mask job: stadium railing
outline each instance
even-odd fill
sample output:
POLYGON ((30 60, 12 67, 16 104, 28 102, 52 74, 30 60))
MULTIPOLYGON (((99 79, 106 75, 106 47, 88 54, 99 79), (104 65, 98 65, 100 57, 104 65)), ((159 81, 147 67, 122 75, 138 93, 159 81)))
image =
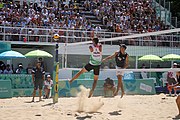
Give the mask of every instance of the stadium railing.
MULTIPOLYGON (((16 27, 0 26, 0 40, 3 41, 14 41, 33 42, 54 42, 53 39, 53 35, 57 33, 60 35, 60 41, 58 42, 65 43, 72 43, 76 42, 89 41, 94 36, 96 36, 101 39, 106 39, 116 37, 124 36, 132 34, 136 34, 134 33, 121 33, 113 32, 97 31, 91 32, 93 31, 88 31, 84 29, 74 29, 60 28, 56 29, 42 28, 38 28, 20 27, 16 27)), ((127 45, 142 46, 161 46, 172 47, 176 47, 180 46, 180 36, 177 34, 170 34, 168 35, 163 35, 149 36, 138 38, 130 39, 126 40, 122 40, 121 42, 127 44, 127 45)), ((118 44, 116 43, 120 41, 112 41, 108 42, 105 42, 105 44, 118 44)))

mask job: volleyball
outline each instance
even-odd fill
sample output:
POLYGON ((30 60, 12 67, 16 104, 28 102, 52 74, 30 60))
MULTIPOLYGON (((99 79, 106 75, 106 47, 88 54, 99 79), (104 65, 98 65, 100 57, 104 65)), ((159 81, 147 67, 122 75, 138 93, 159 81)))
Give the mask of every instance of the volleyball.
POLYGON ((53 39, 57 40, 57 38, 58 40, 60 36, 59 35, 59 34, 54 34, 53 37, 53 39))

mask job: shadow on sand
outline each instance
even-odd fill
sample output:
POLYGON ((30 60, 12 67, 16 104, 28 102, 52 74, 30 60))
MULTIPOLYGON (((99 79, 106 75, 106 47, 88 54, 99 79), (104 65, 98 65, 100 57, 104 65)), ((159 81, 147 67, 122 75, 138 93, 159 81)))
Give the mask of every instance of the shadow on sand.
POLYGON ((121 110, 120 110, 118 111, 109 112, 110 115, 121 115, 120 111, 121 113, 121 110))
POLYGON ((47 103, 49 104, 42 105, 42 107, 54 105, 54 103, 47 103))
POLYGON ((88 118, 91 119, 92 116, 87 115, 82 117, 80 116, 76 117, 77 120, 84 120, 88 118))
POLYGON ((35 103, 32 101, 26 101, 23 103, 35 103))
POLYGON ((86 112, 80 111, 76 111, 76 112, 80 113, 75 116, 77 116, 76 119, 79 120, 85 120, 87 118, 91 119, 93 115, 102 114, 101 112, 86 112), (84 113, 87 115, 83 116, 85 115, 82 116, 79 114, 84 113))
POLYGON ((176 120, 180 120, 180 115, 178 115, 173 118, 171 119, 176 120))

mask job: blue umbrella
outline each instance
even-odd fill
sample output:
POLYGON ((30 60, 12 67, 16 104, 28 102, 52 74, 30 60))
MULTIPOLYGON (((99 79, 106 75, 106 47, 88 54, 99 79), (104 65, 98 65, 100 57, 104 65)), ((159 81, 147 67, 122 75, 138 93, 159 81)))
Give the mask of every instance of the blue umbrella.
POLYGON ((13 58, 25 58, 25 56, 20 53, 16 51, 10 50, 12 51, 6 51, 0 54, 0 58, 8 58, 6 59, 10 58, 8 59, 13 58))

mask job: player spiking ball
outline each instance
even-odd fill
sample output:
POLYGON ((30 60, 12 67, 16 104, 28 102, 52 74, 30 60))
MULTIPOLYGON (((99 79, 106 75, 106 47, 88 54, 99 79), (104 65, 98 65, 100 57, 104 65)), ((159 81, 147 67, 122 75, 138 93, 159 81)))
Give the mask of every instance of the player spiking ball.
POLYGON ((87 63, 73 78, 68 82, 71 83, 76 79, 82 74, 85 72, 89 72, 89 71, 93 70, 94 74, 94 81, 88 97, 90 98, 92 96, 97 83, 98 77, 99 79, 99 74, 100 68, 102 57, 102 46, 99 42, 99 39, 98 38, 94 38, 92 39, 92 43, 89 47, 90 53, 91 53, 89 63, 87 63))

